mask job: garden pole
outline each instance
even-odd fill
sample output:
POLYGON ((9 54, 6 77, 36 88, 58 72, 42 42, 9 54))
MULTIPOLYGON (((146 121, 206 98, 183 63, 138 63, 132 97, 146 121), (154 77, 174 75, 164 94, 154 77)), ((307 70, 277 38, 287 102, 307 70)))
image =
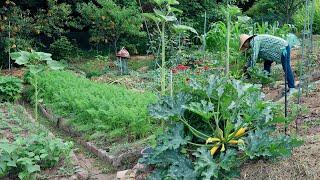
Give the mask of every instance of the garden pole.
MULTIPOLYGON (((178 41, 178 49, 180 50, 178 50, 180 55, 181 51, 181 32, 179 32, 178 41)), ((179 25, 181 25, 181 17, 179 20, 179 25)))
POLYGON ((170 95, 172 99, 173 97, 173 72, 171 69, 170 74, 170 95))
POLYGON ((226 56, 225 71, 225 75, 228 76, 229 76, 229 65, 230 61, 229 63, 230 59, 230 46, 229 48, 230 44, 230 16, 229 7, 229 3, 228 1, 227 8, 227 31, 226 46, 226 52, 227 58, 226 56))
POLYGON ((9 20, 9 48, 8 53, 9 53, 8 57, 8 61, 9 65, 8 64, 9 68, 8 66, 10 72, 11 70, 11 57, 10 59, 11 48, 10 44, 12 43, 10 43, 11 39, 11 23, 9 20))
POLYGON ((204 19, 205 17, 204 22, 204 28, 203 43, 203 55, 205 55, 206 45, 206 33, 207 19, 207 14, 205 10, 205 12, 204 19))
MULTIPOLYGON (((288 84, 287 79, 287 69, 286 62, 283 63, 285 63, 284 67, 285 79, 285 118, 287 118, 288 112, 288 104, 287 99, 288 101, 287 96, 287 89, 288 91, 287 84, 288 84)), ((285 125, 285 133, 287 136, 287 125, 285 125)), ((287 60, 285 56, 285 61, 287 60)))
POLYGON ((120 57, 120 74, 123 75, 123 70, 122 57, 120 57))

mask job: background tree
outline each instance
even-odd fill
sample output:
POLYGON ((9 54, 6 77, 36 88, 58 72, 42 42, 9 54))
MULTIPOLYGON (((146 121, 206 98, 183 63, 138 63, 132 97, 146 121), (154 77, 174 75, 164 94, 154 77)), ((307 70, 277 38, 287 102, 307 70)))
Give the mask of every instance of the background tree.
POLYGON ((263 21, 279 21, 283 23, 292 23, 292 18, 295 12, 301 8, 303 4, 304 0, 260 0, 256 2, 255 2, 253 6, 253 7, 248 10, 247 14, 253 18, 253 19, 263 21))
POLYGON ((126 35, 134 37, 137 36, 145 36, 145 33, 141 30, 142 24, 142 19, 137 5, 135 2, 131 2, 128 6, 124 6, 122 7, 110 0, 102 1, 104 0, 98 0, 99 6, 98 6, 92 2, 86 3, 82 3, 78 4, 77 10, 81 15, 83 19, 85 24, 90 27, 90 41, 97 44, 112 44, 114 49, 117 50, 118 44, 120 37, 126 35))

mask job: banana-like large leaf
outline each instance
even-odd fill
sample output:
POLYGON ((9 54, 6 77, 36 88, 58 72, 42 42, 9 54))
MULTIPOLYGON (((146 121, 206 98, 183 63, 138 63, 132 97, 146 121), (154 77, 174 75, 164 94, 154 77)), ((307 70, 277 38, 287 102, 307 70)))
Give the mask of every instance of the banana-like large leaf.
POLYGON ((175 30, 178 32, 180 32, 189 31, 193 33, 198 34, 196 30, 193 28, 189 26, 183 25, 173 25, 175 30))
POLYGON ((142 15, 147 18, 156 22, 160 22, 161 20, 161 19, 154 15, 150 13, 143 13, 142 15))
POLYGON ((52 54, 48 53, 40 52, 32 52, 35 54, 39 57, 39 60, 44 61, 48 61, 52 60, 52 56, 51 58, 52 54))
POLYGON ((14 60, 15 60, 16 63, 20 65, 24 65, 28 63, 29 61, 29 57, 30 53, 26 51, 22 51, 18 52, 15 52, 10 54, 10 57, 14 60))
POLYGON ((167 22, 177 21, 177 18, 174 16, 170 16, 166 15, 162 12, 160 10, 154 9, 154 11, 156 15, 157 16, 162 20, 166 21, 167 22))
POLYGON ((50 69, 55 70, 60 70, 65 68, 65 65, 57 61, 52 60, 48 60, 50 61, 47 61, 47 63, 50 69))

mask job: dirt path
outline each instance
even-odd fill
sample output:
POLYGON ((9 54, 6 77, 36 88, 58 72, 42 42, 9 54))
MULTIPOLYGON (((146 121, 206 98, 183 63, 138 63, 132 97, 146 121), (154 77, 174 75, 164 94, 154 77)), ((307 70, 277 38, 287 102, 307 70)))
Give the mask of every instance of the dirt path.
MULTIPOLYGON (((74 145, 74 150, 73 148, 74 156, 75 154, 77 160, 76 165, 78 166, 86 172, 85 176, 87 176, 89 180, 112 180, 116 179, 115 169, 110 165, 103 162, 98 158, 94 155, 87 151, 73 139, 65 133, 54 128, 54 125, 52 124, 42 116, 40 116, 39 119, 40 123, 45 127, 55 136, 63 139, 67 141, 73 141, 74 145)), ((30 117, 32 118, 33 111, 28 105, 24 104, 24 106, 26 109, 30 117)), ((51 179, 58 180, 71 180, 74 178, 63 178, 59 177, 57 178, 53 178, 51 179)))

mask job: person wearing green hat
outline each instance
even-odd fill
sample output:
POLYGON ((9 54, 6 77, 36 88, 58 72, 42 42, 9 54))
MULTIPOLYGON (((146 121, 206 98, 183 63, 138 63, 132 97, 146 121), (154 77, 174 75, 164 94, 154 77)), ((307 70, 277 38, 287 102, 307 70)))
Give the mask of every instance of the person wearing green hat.
POLYGON ((290 65, 291 60, 290 56, 291 50, 289 43, 285 40, 281 38, 274 36, 265 34, 257 35, 253 35, 251 36, 243 33, 240 37, 240 51, 244 52, 250 49, 253 51, 245 67, 245 73, 247 70, 247 68, 254 66, 258 59, 262 59, 264 63, 264 70, 271 74, 271 66, 273 62, 281 63, 284 71, 285 71, 286 77, 288 84, 289 90, 289 94, 296 92, 295 85, 294 75, 292 71, 291 64, 290 65))

